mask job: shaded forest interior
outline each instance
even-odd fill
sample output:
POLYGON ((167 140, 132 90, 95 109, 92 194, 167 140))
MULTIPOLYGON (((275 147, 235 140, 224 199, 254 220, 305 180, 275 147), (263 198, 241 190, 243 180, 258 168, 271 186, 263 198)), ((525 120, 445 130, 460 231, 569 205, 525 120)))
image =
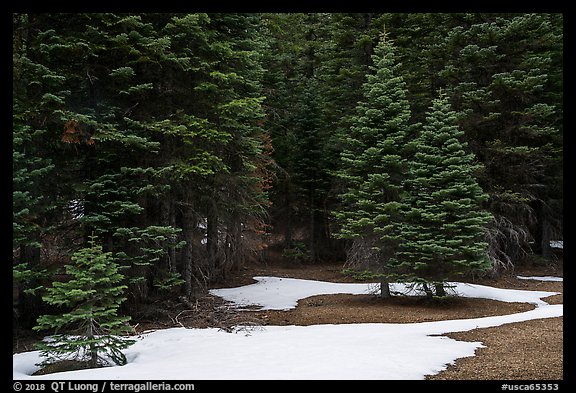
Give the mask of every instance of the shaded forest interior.
MULTIPOLYGON (((450 105, 465 153, 474 155, 474 179, 487 196, 480 208, 491 215, 484 234, 491 275, 529 263, 552 264, 559 262, 550 245, 563 237, 563 14, 292 13, 288 14, 54 14, 13 14, 13 217, 14 327, 32 329, 40 315, 62 309, 41 301, 47 287, 68 278, 63 266, 94 237, 125 277, 127 301, 121 306, 125 314, 135 314, 142 305, 169 298, 195 299, 248 263, 280 262, 285 264, 346 263, 365 236, 343 236, 345 226, 339 218, 351 174, 343 162, 358 139, 372 114, 366 83, 379 72, 374 61, 379 43, 386 39, 394 49, 394 73, 405 92, 390 91, 391 110, 405 100, 408 115, 387 120, 406 124, 406 139, 416 139, 440 91, 450 105)), ((355 210, 369 211, 367 192, 358 195, 355 210)))

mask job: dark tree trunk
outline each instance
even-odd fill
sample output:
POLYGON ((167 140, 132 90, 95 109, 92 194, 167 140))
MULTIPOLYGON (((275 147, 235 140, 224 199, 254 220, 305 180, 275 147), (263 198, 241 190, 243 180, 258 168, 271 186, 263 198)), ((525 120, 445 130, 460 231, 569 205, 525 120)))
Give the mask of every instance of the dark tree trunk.
MULTIPOLYGON (((170 211, 169 198, 161 198, 159 205, 159 224, 162 226, 169 226, 169 219, 170 211)), ((160 258, 159 263, 160 266, 165 266, 169 268, 170 262, 168 253, 160 258)))
POLYGON ((441 297, 446 296, 446 292, 443 283, 437 283, 436 282, 435 287, 436 296, 440 296, 441 297))
MULTIPOLYGON (((96 368, 98 365, 98 353, 95 342, 90 342, 89 346, 90 350, 90 354, 89 365, 92 368, 96 368)), ((90 341, 95 338, 94 337, 94 321, 90 318, 88 328, 87 337, 90 341)))
MULTIPOLYGON (((167 195, 167 197, 162 199, 160 203, 160 225, 165 226, 170 226, 175 227, 175 219, 173 215, 173 210, 171 204, 170 199, 167 195)), ((175 272, 175 246, 170 246, 167 251, 166 255, 161 259, 161 264, 165 266, 169 272, 175 272)))
POLYGON ((543 217, 540 224, 542 229, 541 245, 542 257, 547 260, 551 260, 553 255, 552 250, 550 244, 551 239, 550 230, 550 225, 548 221, 543 217))
POLYGON ((384 278, 381 278, 380 283, 380 297, 383 298, 390 298, 391 296, 390 288, 388 279, 384 278))
POLYGON ((218 252, 218 230, 219 222, 215 204, 211 204, 208 209, 207 216, 206 243, 207 255, 208 255, 207 262, 207 274, 212 279, 217 279, 220 275, 219 268, 219 264, 217 260, 218 252))
POLYGON ((316 228, 316 224, 315 201, 315 194, 313 188, 310 192, 309 202, 310 206, 309 225, 309 251, 311 260, 313 263, 317 261, 316 228))
POLYGON ((224 279, 228 273, 233 270, 239 268, 242 258, 243 245, 242 244, 242 230, 240 221, 238 217, 234 214, 227 227, 227 231, 225 248, 226 261, 223 272, 224 279))
POLYGON ((284 247, 289 249, 293 247, 292 225, 291 194, 291 183, 289 178, 286 181, 285 202, 284 200, 286 212, 285 228, 285 232, 284 247))
POLYGON ((542 255, 543 258, 548 260, 552 259, 552 251, 550 246, 551 236, 551 226, 549 220, 548 211, 546 211, 546 206, 542 200, 536 200, 531 202, 531 206, 534 211, 536 218, 536 227, 533 234, 534 240, 533 252, 542 255))
POLYGON ((182 251, 181 256, 182 260, 181 264, 182 268, 182 275, 185 282, 184 287, 184 294, 189 300, 193 295, 193 239, 194 225, 192 211, 186 207, 182 216, 182 236, 186 243, 182 251))
MULTIPOLYGON (((17 303, 12 305, 18 318, 17 325, 20 327, 28 329, 36 325, 36 320, 42 312, 43 304, 41 297, 37 295, 28 294, 23 292, 25 288, 19 287, 18 292, 17 303)), ((26 264, 30 269, 39 266, 40 262, 40 248, 27 245, 21 245, 20 247, 19 264, 26 264)), ((28 287, 33 288, 42 284, 36 279, 34 279, 29 282, 28 287)), ((31 235, 36 239, 37 235, 31 235)))
POLYGON ((427 283, 423 283, 422 286, 427 298, 432 299, 434 295, 432 291, 429 287, 427 283))
POLYGON ((541 210, 539 220, 539 224, 541 228, 541 247, 542 257, 547 260, 552 260, 553 256, 552 249, 550 243, 552 239, 552 225, 551 216, 552 212, 548 205, 541 201, 541 210))
MULTIPOLYGON (((178 272, 176 247, 173 245, 168 248, 168 255, 169 271, 172 273, 178 272)), ((176 217, 176 212, 174 204, 171 201, 169 204, 169 225, 174 228, 178 227, 177 226, 176 217)), ((175 240, 177 240, 179 236, 177 234, 175 240)))

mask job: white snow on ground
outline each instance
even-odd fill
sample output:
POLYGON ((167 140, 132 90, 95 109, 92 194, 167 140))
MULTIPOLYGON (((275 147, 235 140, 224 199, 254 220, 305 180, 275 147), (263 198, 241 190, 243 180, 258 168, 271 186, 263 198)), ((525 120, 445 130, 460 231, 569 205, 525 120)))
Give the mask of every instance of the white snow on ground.
POLYGON ((547 276, 515 276, 519 279, 528 280, 548 281, 557 282, 563 282, 563 278, 561 277, 547 276))
MULTIPOLYGON (((175 380, 256 379, 423 379, 426 375, 438 373, 459 358, 473 356, 476 349, 483 345, 478 342, 464 342, 437 335, 536 319, 563 316, 563 305, 549 305, 539 299, 556 293, 500 289, 477 285, 454 283, 458 292, 465 296, 484 297, 511 302, 527 302, 537 305, 534 310, 505 316, 406 324, 387 324, 381 323, 299 326, 269 326, 229 333, 215 329, 194 329, 176 328, 160 330, 142 335, 135 344, 125 351, 129 363, 124 366, 66 372, 31 377, 41 359, 37 351, 13 355, 13 378, 33 380, 42 379, 58 380, 71 379, 96 380, 175 380)), ((233 298, 242 306, 247 306, 255 297, 263 308, 289 307, 302 297, 325 293, 365 293, 373 288, 365 284, 336 284, 317 281, 267 277, 258 277, 258 283, 242 287, 214 291, 229 300, 233 298)))
MULTIPOLYGON (((364 294, 373 293, 379 289, 378 285, 371 283, 337 283, 300 279, 263 276, 256 276, 257 283, 235 288, 213 289, 210 293, 223 298, 237 307, 242 308, 250 306, 260 306, 262 310, 286 310, 296 307, 298 300, 311 296, 325 294, 364 294)), ((483 298, 507 302, 523 302, 538 305, 545 305, 541 298, 557 294, 556 292, 531 291, 495 288, 476 284, 454 282, 449 284, 457 294, 467 297, 483 298)), ((392 283, 390 286, 392 291, 414 295, 420 295, 424 294, 408 290, 408 285, 399 283, 392 283)))
POLYGON ((320 281, 299 279, 262 276, 258 276, 253 278, 258 281, 257 283, 235 288, 214 289, 209 291, 211 294, 219 296, 232 303, 239 308, 251 306, 261 306, 261 310, 287 310, 296 307, 298 300, 312 296, 322 294, 366 294, 371 293, 377 288, 375 284, 345 283, 336 283, 320 281))

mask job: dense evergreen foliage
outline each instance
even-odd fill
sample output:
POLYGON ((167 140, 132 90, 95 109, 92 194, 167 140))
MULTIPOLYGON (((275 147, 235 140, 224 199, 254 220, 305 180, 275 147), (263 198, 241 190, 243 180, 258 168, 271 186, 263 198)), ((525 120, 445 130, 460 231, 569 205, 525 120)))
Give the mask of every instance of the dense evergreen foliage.
POLYGON ((405 215, 399 236, 402 240, 396 263, 398 268, 404 272, 406 281, 420 283, 429 295, 445 296, 445 284, 450 278, 476 271, 488 270, 491 266, 486 252, 488 244, 484 241, 486 224, 492 219, 491 215, 483 210, 481 205, 488 197, 479 186, 474 175, 479 166, 475 162, 474 155, 465 151, 466 143, 460 141, 464 133, 456 126, 456 113, 452 111, 446 94, 434 100, 421 132, 412 143, 415 154, 409 162, 409 169, 405 183, 408 194, 402 203, 405 215), (428 284, 432 284, 435 288, 433 293, 428 284))
POLYGON ((156 299, 190 299, 204 294, 208 286, 229 277, 246 262, 286 255, 286 261, 350 263, 386 280, 411 278, 439 284, 450 275, 488 266, 495 272, 535 260, 553 262, 549 241, 563 238, 563 185, 563 16, 559 14, 410 14, 364 13, 216 14, 197 13, 83 14, 13 14, 13 256, 16 321, 21 328, 32 328, 40 315, 54 315, 54 306, 43 300, 63 267, 91 247, 89 237, 96 234, 107 263, 121 270, 125 313, 133 315, 156 299))
POLYGON ((342 181, 342 207, 336 211, 336 216, 341 223, 339 237, 352 239, 353 243, 348 254, 348 262, 358 268, 367 269, 379 274, 383 281, 382 294, 387 293, 385 282, 395 278, 393 265, 395 264, 397 246, 402 237, 401 226, 403 220, 400 209, 407 168, 408 144, 411 132, 409 103, 406 98, 406 86, 399 72, 399 65, 395 62, 393 43, 383 34, 375 49, 371 71, 362 87, 363 97, 356 109, 357 114, 352 120, 352 126, 344 142, 345 146, 341 154, 341 165, 337 175, 342 181))
POLYGON ((496 263, 504 266, 517 263, 531 254, 531 250, 550 258, 550 241, 562 235, 562 97, 562 19, 560 15, 527 14, 504 16, 467 16, 467 25, 453 28, 445 37, 443 45, 447 54, 445 66, 439 74, 450 91, 454 107, 460 114, 459 122, 473 151, 485 166, 485 170, 479 174, 479 181, 485 191, 490 195, 489 208, 496 218, 491 231, 491 256, 496 263))
POLYGON ((61 314, 53 315, 41 315, 35 330, 55 330, 55 334, 48 340, 41 343, 39 347, 46 359, 43 363, 48 364, 63 360, 87 362, 91 368, 112 363, 122 365, 126 364, 126 356, 121 352, 135 341, 121 337, 132 330, 127 324, 130 318, 118 316, 118 310, 122 302, 127 299, 122 295, 127 286, 122 285, 123 278, 110 252, 103 252, 102 247, 96 243, 96 239, 94 235, 89 242, 89 246, 78 251, 72 256, 70 264, 65 265, 65 274, 71 278, 66 282, 55 281, 42 299, 47 303, 65 311, 61 314), (58 333, 62 330, 73 335, 58 333))

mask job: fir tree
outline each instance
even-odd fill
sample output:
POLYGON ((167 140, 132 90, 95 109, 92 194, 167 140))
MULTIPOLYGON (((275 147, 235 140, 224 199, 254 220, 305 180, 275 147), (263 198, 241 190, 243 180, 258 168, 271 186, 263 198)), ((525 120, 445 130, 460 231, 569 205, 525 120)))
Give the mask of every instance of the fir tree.
POLYGON ((413 143, 416 152, 410 162, 406 185, 409 192, 405 200, 404 206, 406 217, 402 232, 403 241, 398 254, 398 266, 405 274, 404 279, 420 283, 428 295, 444 296, 445 292, 445 281, 454 276, 480 270, 490 269, 491 265, 486 254, 487 244, 484 240, 486 223, 491 219, 491 215, 481 209, 480 204, 488 198, 475 179, 474 172, 479 166, 475 164, 475 156, 465 151, 466 143, 460 141, 464 133, 456 126, 456 112, 451 110, 447 95, 443 95, 434 100, 421 133, 413 143), (427 285, 433 283, 434 290, 427 285))
POLYGON ((342 180, 345 190, 341 193, 342 207, 335 215, 341 224, 340 237, 353 240, 352 248, 348 254, 348 263, 369 269, 382 280, 382 296, 389 295, 386 283, 395 276, 392 268, 399 239, 399 231, 402 218, 399 210, 402 193, 402 184, 406 170, 406 152, 405 148, 411 128, 409 124, 410 110, 406 95, 406 87, 402 78, 398 73, 398 65, 395 61, 393 43, 383 35, 375 50, 371 69, 374 73, 367 76, 367 80, 363 85, 363 100, 358 104, 353 126, 349 135, 345 141, 346 145, 341 155, 341 168, 336 175, 342 180))
POLYGON ((104 252, 101 246, 96 243, 96 237, 92 236, 88 247, 79 250, 72 257, 72 262, 64 267, 70 280, 63 282, 56 281, 47 290, 43 300, 52 306, 61 307, 63 313, 55 315, 44 315, 39 318, 34 330, 53 330, 57 333, 37 346, 46 359, 41 365, 46 365, 62 360, 73 360, 87 362, 90 368, 111 363, 120 365, 126 364, 126 356, 121 352, 135 341, 119 336, 127 333, 130 329, 126 322, 131 318, 118 316, 118 309, 125 298, 122 293, 128 287, 122 284, 123 276, 119 272, 110 252, 104 252), (68 329, 73 335, 60 333, 62 329, 68 329))

